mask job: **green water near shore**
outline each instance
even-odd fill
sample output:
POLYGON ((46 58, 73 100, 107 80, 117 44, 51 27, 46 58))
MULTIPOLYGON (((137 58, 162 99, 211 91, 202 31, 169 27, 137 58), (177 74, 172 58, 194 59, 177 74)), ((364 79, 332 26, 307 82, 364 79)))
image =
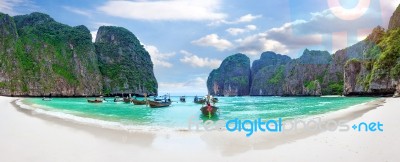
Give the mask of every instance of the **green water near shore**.
MULTIPOLYGON (((112 98, 107 98, 111 102, 97 103, 88 103, 86 98, 55 98, 51 101, 44 101, 40 98, 29 98, 22 100, 25 103, 49 112, 57 113, 60 118, 63 114, 92 119, 98 119, 102 121, 116 122, 125 125, 157 127, 187 128, 188 120, 191 118, 202 120, 209 119, 202 115, 200 111, 201 105, 193 103, 193 97, 187 97, 185 103, 179 102, 179 97, 171 97, 172 100, 177 102, 173 102, 171 106, 166 108, 151 108, 141 105, 126 104, 121 102, 115 103, 112 98)), ((219 107, 219 115, 211 119, 214 120, 227 120, 236 118, 241 119, 258 119, 256 118, 271 119, 278 118, 289 119, 310 116, 338 110, 354 105, 363 103, 377 99, 369 97, 219 97, 219 102, 215 105, 219 107)))

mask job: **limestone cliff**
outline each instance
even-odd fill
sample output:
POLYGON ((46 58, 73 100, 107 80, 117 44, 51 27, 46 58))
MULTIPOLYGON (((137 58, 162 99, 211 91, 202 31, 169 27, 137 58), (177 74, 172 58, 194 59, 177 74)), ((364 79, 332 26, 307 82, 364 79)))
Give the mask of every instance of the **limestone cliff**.
POLYGON ((398 6, 395 11, 392 15, 389 22, 388 30, 396 29, 396 28, 400 27, 400 7, 398 6))
POLYGON ((400 65, 398 60, 400 57, 400 51, 397 49, 400 38, 400 31, 398 28, 390 30, 387 33, 383 28, 378 26, 373 31, 364 41, 369 45, 363 50, 358 50, 362 57, 356 59, 348 60, 344 68, 344 94, 349 96, 354 95, 392 96, 396 91, 396 87, 398 83, 400 69, 400 65))
POLYGON ((145 92, 151 94, 157 94, 157 82, 153 73, 153 65, 149 55, 134 35, 125 29, 118 27, 100 27, 96 41, 96 48, 92 41, 92 37, 89 30, 84 26, 79 26, 73 27, 57 22, 48 15, 36 12, 28 15, 23 15, 12 17, 8 15, 0 13, 0 95, 11 96, 94 96, 113 93, 134 93, 141 94, 145 92))
POLYGON ((292 59, 285 55, 277 54, 273 52, 269 51, 261 54, 260 60, 255 60, 252 65, 251 72, 251 80, 250 95, 256 96, 258 95, 262 96, 271 95, 283 95, 283 85, 285 66, 292 59))
MULTIPOLYGON (((373 29, 372 33, 364 40, 344 49, 338 51, 331 55, 325 51, 315 51, 305 50, 302 56, 298 59, 290 60, 290 58, 270 52, 264 52, 259 60, 254 61, 249 79, 251 79, 249 95, 274 95, 297 96, 342 95, 343 94, 348 96, 355 95, 374 95, 383 96, 400 95, 400 4, 390 19, 389 27, 387 31, 383 28, 379 26, 373 29)), ((217 94, 221 92, 222 84, 214 84, 219 82, 207 82, 209 91, 217 94)), ((224 73, 220 74, 219 71, 214 70, 210 75, 209 79, 224 75, 224 73)), ((247 85, 238 88, 247 88, 247 85)))
POLYGON ((254 61, 251 71, 251 75, 248 71, 250 67, 249 64, 249 59, 244 54, 236 54, 225 59, 219 68, 212 71, 209 76, 207 83, 208 89, 210 94, 215 95, 235 96, 238 95, 275 95, 298 96, 317 96, 322 95, 321 83, 331 61, 331 55, 325 51, 311 51, 306 49, 301 57, 293 60, 289 57, 271 52, 264 52, 259 60, 254 61))
POLYGON ((41 96, 50 94, 53 96, 81 96, 101 94, 102 87, 100 74, 98 68, 96 56, 94 52, 94 47, 91 41, 91 35, 89 30, 83 26, 71 27, 54 21, 50 16, 40 13, 34 13, 27 15, 17 16, 13 18, 4 14, 0 14, 1 23, 0 28, 1 33, 0 50, 1 69, 0 76, 0 94, 12 96, 41 96))
POLYGON ((327 72, 328 67, 331 61, 331 55, 326 51, 311 51, 306 49, 301 57, 292 61, 286 65, 285 70, 285 77, 283 87, 283 95, 288 96, 318 96, 322 95, 321 81, 323 83, 323 79, 327 72))
POLYGON ((250 59, 245 55, 239 53, 228 57, 223 61, 218 69, 214 69, 210 74, 207 81, 207 85, 208 91, 211 95, 224 96, 238 96, 249 95, 250 83, 250 59))
POLYGON ((153 71, 153 64, 149 54, 140 43, 134 34, 127 30, 121 27, 103 26, 98 29, 95 43, 96 51, 98 57, 100 70, 103 77, 104 91, 105 93, 110 94, 133 93, 142 95, 143 93, 152 94, 157 94, 157 83, 153 71))

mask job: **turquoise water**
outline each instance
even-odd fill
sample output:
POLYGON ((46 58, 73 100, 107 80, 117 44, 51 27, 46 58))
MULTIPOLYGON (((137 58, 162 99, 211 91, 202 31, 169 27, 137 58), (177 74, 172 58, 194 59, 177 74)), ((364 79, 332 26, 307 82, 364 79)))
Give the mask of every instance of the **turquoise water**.
MULTIPOLYGON (((28 98, 22 102, 43 109, 47 111, 68 114, 81 117, 99 119, 105 121, 117 122, 124 125, 147 126, 155 127, 159 126, 164 127, 175 127, 179 128, 187 127, 189 118, 197 118, 201 120, 209 119, 201 115, 200 109, 201 105, 193 103, 193 97, 186 97, 187 103, 177 102, 173 102, 171 106, 166 108, 158 108, 154 109, 141 105, 126 104, 121 102, 117 103, 113 102, 95 103, 88 103, 86 98, 55 98, 51 101, 43 101, 39 98, 28 98)), ((217 105, 219 108, 219 115, 211 119, 216 120, 220 119, 227 120, 236 118, 243 119, 255 119, 259 118, 268 119, 280 117, 286 119, 297 118, 312 115, 320 114, 345 108, 354 105, 374 100, 376 98, 362 97, 219 97, 219 101, 217 105)), ((170 97, 174 101, 179 101, 179 97, 170 97)), ((112 97, 107 99, 112 102, 112 97)))

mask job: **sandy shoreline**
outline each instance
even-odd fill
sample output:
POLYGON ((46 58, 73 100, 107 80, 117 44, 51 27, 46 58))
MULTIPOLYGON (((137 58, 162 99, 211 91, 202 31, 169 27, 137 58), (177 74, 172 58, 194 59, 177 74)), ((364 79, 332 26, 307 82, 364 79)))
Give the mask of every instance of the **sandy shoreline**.
POLYGON ((400 132, 396 124, 400 124, 400 109, 396 108, 400 102, 400 98, 386 98, 384 104, 382 99, 367 104, 359 105, 319 116, 325 120, 347 120, 349 124, 364 122, 374 122, 379 121, 384 124, 384 132, 359 132, 351 130, 347 132, 313 131, 300 131, 281 134, 268 134, 258 133, 249 138, 245 137, 243 133, 232 133, 225 131, 201 132, 189 131, 167 133, 131 132, 107 129, 74 123, 56 118, 34 113, 28 110, 17 108, 11 103, 17 98, 0 97, 1 106, 0 111, 0 143, 1 161, 162 161, 203 161, 207 160, 218 161, 242 161, 246 160, 257 161, 344 161, 400 161, 400 155, 395 151, 400 149, 400 141, 396 139, 400 136, 400 132))

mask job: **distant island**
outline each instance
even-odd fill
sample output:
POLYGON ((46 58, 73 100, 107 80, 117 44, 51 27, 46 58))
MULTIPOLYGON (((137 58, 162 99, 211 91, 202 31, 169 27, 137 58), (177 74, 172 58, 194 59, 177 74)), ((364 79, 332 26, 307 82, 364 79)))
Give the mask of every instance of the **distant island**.
POLYGON ((126 29, 121 27, 107 26, 103 26, 98 29, 97 35, 95 43, 92 42, 92 37, 89 30, 84 25, 73 27, 57 22, 48 15, 41 13, 35 12, 28 15, 21 15, 12 17, 6 14, 0 13, 0 95, 7 96, 77 96, 119 95, 124 94, 142 95, 145 93, 152 95, 157 95, 158 85, 153 72, 153 64, 149 54, 140 43, 136 36, 126 29))
POLYGON ((223 61, 218 69, 214 69, 209 75, 207 82, 208 91, 211 95, 224 96, 310 96, 333 95, 358 96, 400 96, 400 7, 398 7, 391 17, 388 29, 377 26, 367 38, 349 47, 338 51, 331 55, 326 51, 305 50, 300 58, 296 59, 270 51, 262 53, 260 59, 254 61, 250 67, 250 60, 245 54, 236 54, 228 57, 223 61))

